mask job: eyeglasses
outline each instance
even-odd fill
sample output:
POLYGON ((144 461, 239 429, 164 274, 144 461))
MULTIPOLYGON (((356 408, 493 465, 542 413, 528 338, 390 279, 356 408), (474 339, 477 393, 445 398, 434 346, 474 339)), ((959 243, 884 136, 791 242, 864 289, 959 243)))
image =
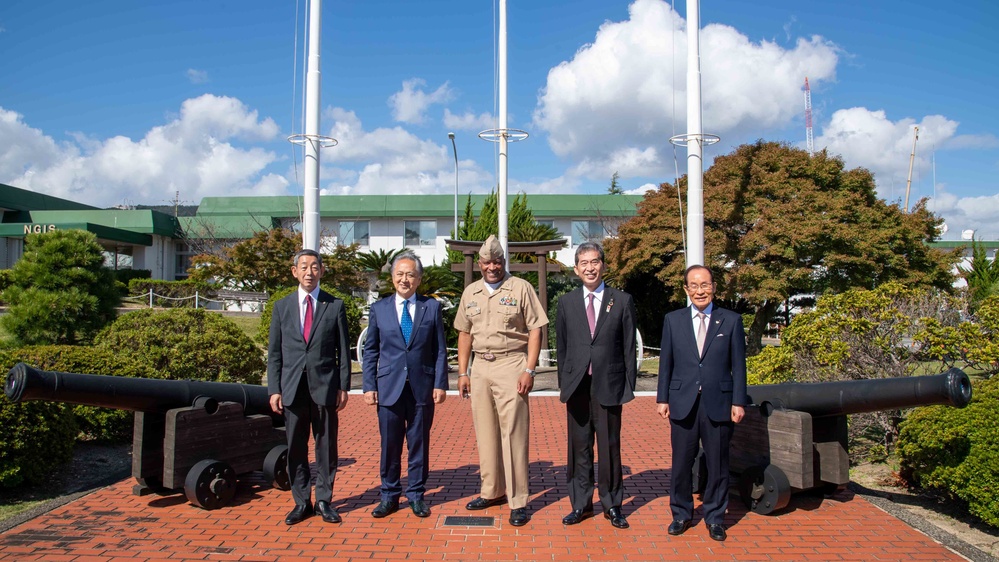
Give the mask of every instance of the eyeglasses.
POLYGON ((601 259, 595 259, 593 260, 586 260, 577 262, 576 265, 577 267, 585 269, 591 266, 598 267, 601 265, 602 261, 601 259))
POLYGON ((414 272, 399 272, 394 275, 394 278, 402 280, 403 278, 407 279, 412 280, 419 278, 418 274, 414 272))
POLYGON ((713 282, 707 282, 699 284, 687 284, 686 286, 689 291, 694 291, 701 290, 706 292, 712 290, 714 286, 713 282))

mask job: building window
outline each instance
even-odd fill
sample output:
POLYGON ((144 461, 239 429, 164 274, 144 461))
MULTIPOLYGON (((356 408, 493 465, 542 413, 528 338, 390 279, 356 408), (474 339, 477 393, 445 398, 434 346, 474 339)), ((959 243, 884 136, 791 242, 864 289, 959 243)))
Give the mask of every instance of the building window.
POLYGON ((355 243, 361 246, 369 246, 369 221, 339 221, 338 241, 340 245, 348 246, 355 243))
POLYGON ((432 247, 436 245, 436 221, 405 221, 405 238, 404 242, 406 246, 425 247, 432 247))
POLYGON ((605 238, 606 234, 604 227, 601 221, 571 221, 571 227, 572 245, 577 246, 585 242, 600 242, 605 238))
POLYGON ((538 225, 549 227, 551 228, 555 228, 554 220, 552 219, 539 219, 535 221, 538 225))

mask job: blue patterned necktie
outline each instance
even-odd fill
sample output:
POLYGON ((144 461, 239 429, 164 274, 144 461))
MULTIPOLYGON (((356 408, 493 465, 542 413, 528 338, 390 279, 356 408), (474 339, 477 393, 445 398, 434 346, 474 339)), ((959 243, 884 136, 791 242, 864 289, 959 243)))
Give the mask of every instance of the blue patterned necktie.
POLYGON ((401 321, 401 329, 406 344, 408 345, 409 343, 413 327, 413 321, 409 311, 409 301, 405 300, 403 303, 401 321))

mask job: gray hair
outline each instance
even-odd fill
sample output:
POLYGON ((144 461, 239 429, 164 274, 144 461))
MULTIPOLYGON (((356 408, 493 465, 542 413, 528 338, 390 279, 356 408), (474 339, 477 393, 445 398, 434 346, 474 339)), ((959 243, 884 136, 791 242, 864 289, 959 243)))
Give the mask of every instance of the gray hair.
POLYGON ((390 272, 394 274, 395 264, 402 260, 410 260, 415 263, 417 272, 421 278, 423 275, 423 266, 419 257, 411 250, 406 250, 396 256, 392 261, 390 272))
POLYGON ((598 242, 587 241, 580 244, 575 252, 575 263, 579 263, 579 258, 581 254, 586 252, 595 251, 598 253, 600 261, 604 262, 604 251, 602 247, 598 242))
POLYGON ((293 266, 297 267, 300 259, 305 256, 310 256, 316 258, 320 266, 323 266, 323 261, 321 256, 316 250, 308 249, 304 249, 295 253, 292 260, 293 262, 293 266))

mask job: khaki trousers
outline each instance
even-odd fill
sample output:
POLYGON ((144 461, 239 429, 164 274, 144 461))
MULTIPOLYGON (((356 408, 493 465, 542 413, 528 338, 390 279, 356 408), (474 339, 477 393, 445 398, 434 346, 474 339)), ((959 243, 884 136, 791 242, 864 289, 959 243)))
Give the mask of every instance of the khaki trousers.
POLYGON ((528 397, 517 393, 517 381, 526 367, 526 354, 519 353, 499 356, 492 363, 478 357, 473 363, 471 382, 471 396, 473 419, 478 446, 481 482, 481 498, 494 499, 506 494, 510 509, 526 508, 529 497, 528 477, 529 454, 529 432, 530 418, 528 397))

